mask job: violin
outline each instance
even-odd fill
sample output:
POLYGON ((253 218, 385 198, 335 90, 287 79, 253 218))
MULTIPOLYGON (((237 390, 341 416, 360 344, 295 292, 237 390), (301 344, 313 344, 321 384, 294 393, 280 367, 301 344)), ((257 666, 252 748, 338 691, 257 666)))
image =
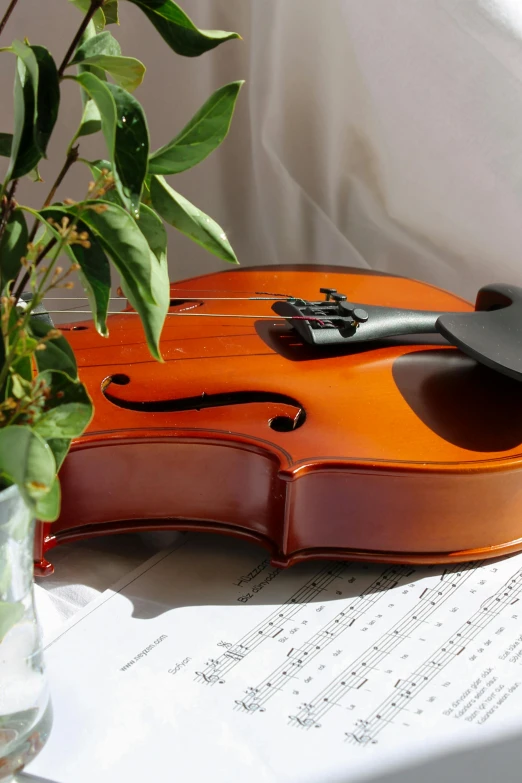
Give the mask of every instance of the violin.
POLYGON ((44 554, 57 544, 120 532, 172 529, 223 533, 256 542, 268 550, 273 564, 282 568, 307 559, 347 559, 409 564, 436 564, 492 558, 522 549, 522 333, 522 290, 507 286, 485 286, 474 305, 432 285, 379 272, 333 266, 271 266, 225 271, 171 284, 171 303, 161 339, 162 364, 150 358, 139 319, 130 306, 109 316, 109 338, 101 338, 91 320, 60 325, 76 356, 80 377, 95 404, 95 416, 85 433, 74 441, 60 473, 63 507, 56 523, 39 523, 34 553, 37 573, 53 571, 44 554))

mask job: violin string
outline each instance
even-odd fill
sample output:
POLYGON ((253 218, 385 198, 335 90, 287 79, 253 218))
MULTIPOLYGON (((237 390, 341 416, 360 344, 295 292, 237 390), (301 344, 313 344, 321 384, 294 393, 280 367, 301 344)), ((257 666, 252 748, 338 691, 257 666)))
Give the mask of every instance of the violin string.
MULTIPOLYGON (((167 317, 204 317, 227 318, 266 319, 273 320, 300 320, 317 322, 322 325, 326 324, 322 318, 310 316, 289 316, 249 314, 232 314, 210 313, 167 313, 167 317)), ((81 314, 80 310, 45 310, 46 314, 68 313, 81 314)), ((134 311, 108 311, 107 315, 139 315, 134 311)), ((351 320, 347 317, 339 316, 334 320, 351 320)), ((86 316, 91 312, 85 311, 86 316)), ((57 328, 60 328, 58 323, 57 328)))
MULTIPOLYGON (((255 297, 205 297, 205 299, 193 297, 183 297, 183 301, 189 302, 194 301, 194 302, 219 301, 282 301, 281 299, 272 297, 257 296, 255 297)), ((88 297, 47 297, 46 295, 45 300, 54 301, 64 301, 75 300, 88 301, 88 297)), ((124 302, 126 301, 125 297, 109 297, 109 301, 119 301, 124 302)))
MULTIPOLYGON (((283 299, 296 298, 292 295, 288 294, 282 294, 270 292, 258 291, 244 291, 240 290, 235 293, 248 294, 258 296, 262 296, 273 297, 283 299)), ((199 293, 199 292, 210 293, 230 293, 230 291, 226 289, 191 289, 179 287, 171 287, 170 290, 177 291, 189 291, 199 293)))

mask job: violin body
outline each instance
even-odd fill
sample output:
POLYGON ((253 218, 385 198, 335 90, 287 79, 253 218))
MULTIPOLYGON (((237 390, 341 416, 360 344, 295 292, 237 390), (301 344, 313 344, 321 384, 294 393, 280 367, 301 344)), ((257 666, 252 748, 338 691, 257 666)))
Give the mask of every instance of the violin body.
POLYGON ((161 341, 163 364, 150 358, 139 319, 129 310, 109 317, 109 339, 99 337, 91 321, 60 326, 76 354, 80 376, 94 401, 95 415, 85 434, 74 442, 61 470, 62 508, 58 522, 39 525, 34 559, 41 574, 52 569, 44 553, 54 545, 90 536, 151 529, 199 530, 240 536, 266 546, 275 565, 282 567, 310 558, 357 559, 395 563, 428 564, 490 558, 522 549, 522 409, 519 382, 481 365, 437 335, 417 335, 356 345, 319 348, 305 343, 288 320, 280 319, 267 300, 248 301, 253 292, 317 299, 320 287, 337 288, 355 301, 391 307, 467 312, 474 306, 446 291, 415 281, 380 273, 340 267, 283 266, 227 271, 172 284, 170 312, 217 317, 167 317, 161 341))

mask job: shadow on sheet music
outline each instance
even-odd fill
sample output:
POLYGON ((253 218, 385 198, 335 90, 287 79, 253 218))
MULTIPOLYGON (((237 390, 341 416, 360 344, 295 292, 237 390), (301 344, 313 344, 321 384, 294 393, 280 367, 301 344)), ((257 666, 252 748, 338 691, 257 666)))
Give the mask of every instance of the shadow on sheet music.
MULTIPOLYGON (((274 607, 283 604, 325 604, 332 601, 354 598, 360 603, 371 605, 387 592, 390 596, 401 593, 421 579, 461 571, 460 566, 448 568, 442 566, 420 567, 341 561, 308 561, 283 569, 272 566, 266 550, 249 542, 213 534, 181 533, 174 549, 175 555, 172 559, 168 554, 172 549, 158 554, 157 558, 165 557, 164 565, 155 558, 150 560, 152 572, 150 580, 140 572, 135 588, 133 579, 126 579, 121 591, 132 604, 132 616, 136 619, 151 619, 171 610, 191 606, 234 606, 238 608, 252 604, 261 604, 274 607)), ((471 564, 462 564, 464 570, 471 564)), ((120 592, 117 584, 114 589, 120 592)))
MULTIPOLYGON (((465 748, 446 750, 437 755, 417 761, 407 767, 401 766, 392 771, 383 772, 376 776, 364 777, 364 783, 519 783, 522 779, 522 731, 512 732, 506 738, 507 731, 499 727, 497 738, 482 742, 479 746, 476 741, 465 748)), ((353 783, 351 778, 347 780, 338 779, 334 783, 353 783)), ((356 783, 363 783, 362 779, 356 783)))

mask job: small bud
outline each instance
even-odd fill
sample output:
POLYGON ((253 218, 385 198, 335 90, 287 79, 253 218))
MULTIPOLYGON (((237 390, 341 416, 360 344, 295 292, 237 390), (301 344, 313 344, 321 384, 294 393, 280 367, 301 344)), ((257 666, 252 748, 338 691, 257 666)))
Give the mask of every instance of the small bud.
POLYGON ((46 349, 46 345, 43 343, 39 343, 36 347, 36 349, 34 350, 41 351, 46 349))
POLYGON ((70 290, 74 288, 74 283, 72 282, 68 282, 63 285, 63 288, 70 290))

